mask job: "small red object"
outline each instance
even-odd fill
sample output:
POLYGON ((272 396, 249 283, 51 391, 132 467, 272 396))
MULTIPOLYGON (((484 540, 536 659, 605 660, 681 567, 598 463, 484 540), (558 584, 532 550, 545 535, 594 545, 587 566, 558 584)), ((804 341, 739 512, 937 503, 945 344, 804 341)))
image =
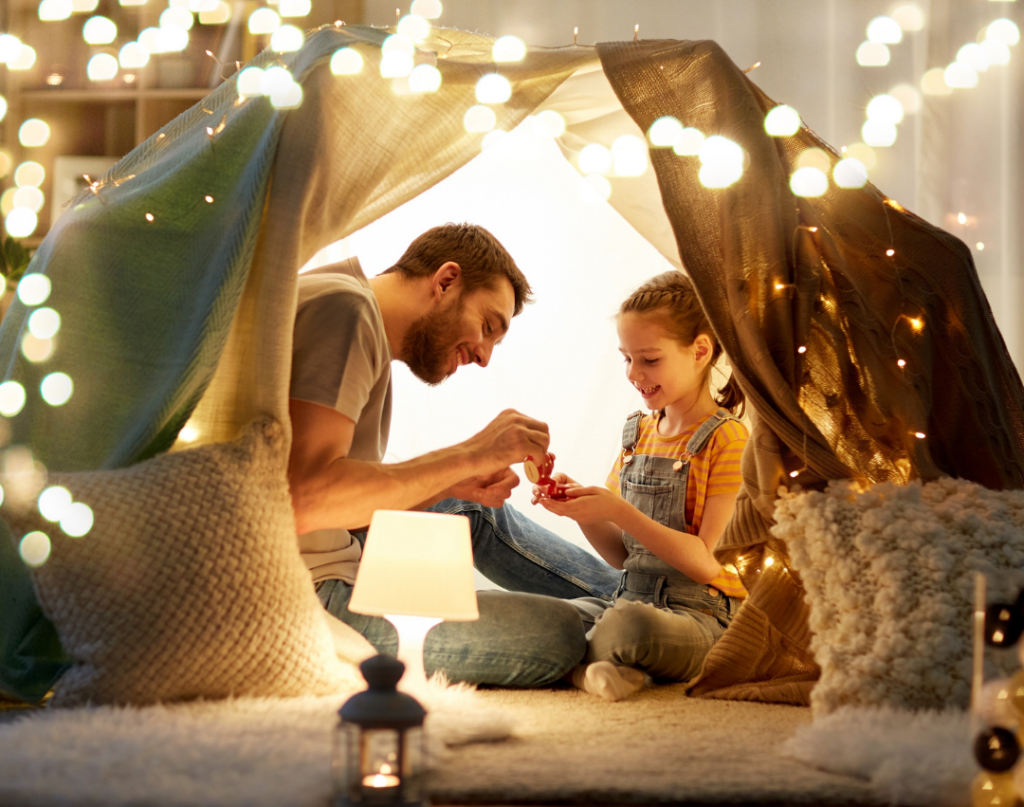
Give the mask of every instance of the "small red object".
POLYGON ((529 481, 541 489, 539 498, 549 498, 553 500, 564 501, 568 499, 565 493, 567 486, 556 482, 551 476, 554 467, 555 455, 549 452, 544 455, 542 462, 538 463, 529 455, 524 462, 524 471, 529 481))

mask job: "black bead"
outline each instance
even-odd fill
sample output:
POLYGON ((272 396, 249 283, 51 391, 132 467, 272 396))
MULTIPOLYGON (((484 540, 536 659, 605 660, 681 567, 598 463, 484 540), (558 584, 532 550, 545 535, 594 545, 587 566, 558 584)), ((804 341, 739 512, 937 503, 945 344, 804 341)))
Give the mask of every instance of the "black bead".
POLYGON ((999 727, 994 727, 981 732, 977 737, 974 744, 974 752, 977 762, 983 769, 995 773, 1002 773, 1011 769, 1016 763, 1020 755, 1020 748, 1015 734, 1010 730, 999 727))
POLYGON ((1024 629, 1024 616, 1015 604, 999 603, 993 603, 986 608, 985 619, 985 640, 988 645, 998 647, 1008 647, 1013 645, 1019 640, 1024 629))

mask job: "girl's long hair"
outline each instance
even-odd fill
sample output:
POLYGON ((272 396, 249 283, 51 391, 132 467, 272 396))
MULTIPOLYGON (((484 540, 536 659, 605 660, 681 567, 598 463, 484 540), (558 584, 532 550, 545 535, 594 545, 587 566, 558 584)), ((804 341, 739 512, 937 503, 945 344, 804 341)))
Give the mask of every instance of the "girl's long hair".
MULTIPOLYGON (((651 278, 635 290, 620 306, 619 316, 629 313, 661 315, 664 324, 669 333, 685 347, 691 346, 699 334, 706 334, 712 342, 712 353, 705 377, 707 381, 723 351, 700 303, 690 279, 680 271, 672 270, 651 278)), ((733 374, 719 391, 714 400, 717 405, 741 417, 745 407, 745 397, 733 374)))

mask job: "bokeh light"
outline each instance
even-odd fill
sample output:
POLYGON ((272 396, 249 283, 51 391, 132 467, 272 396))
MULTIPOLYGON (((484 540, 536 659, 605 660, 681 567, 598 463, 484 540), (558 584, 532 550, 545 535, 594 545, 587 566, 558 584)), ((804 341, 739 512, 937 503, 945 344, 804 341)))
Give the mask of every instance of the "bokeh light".
POLYGON ((489 107, 481 105, 474 105, 468 109, 464 116, 464 128, 471 133, 482 133, 490 131, 496 124, 497 120, 494 111, 489 107))
POLYGON ((980 43, 991 65, 1005 65, 1009 63, 1011 55, 1009 48, 1004 42, 991 39, 987 39, 980 43))
POLYGON ((482 104, 502 104, 510 99, 512 91, 512 87, 508 79, 498 73, 489 73, 481 77, 476 85, 475 91, 478 102, 482 104))
POLYGON ((897 23, 904 32, 915 32, 923 29, 926 21, 924 12, 920 6, 916 3, 911 2, 909 3, 903 3, 897 6, 891 11, 890 15, 897 23))
POLYGON ((7 64, 17 59, 23 46, 19 38, 11 34, 0 34, 0 63, 7 64))
POLYGON ((239 73, 236 86, 239 95, 252 96, 258 96, 263 94, 261 89, 262 83, 263 70, 259 67, 251 66, 245 68, 239 73))
POLYGON ((210 10, 203 9, 199 11, 199 20, 201 24, 208 25, 217 25, 229 22, 231 18, 231 8, 227 3, 222 0, 217 0, 216 4, 210 7, 210 10))
POLYGON ((893 95, 883 94, 874 97, 867 105, 866 114, 869 119, 894 124, 900 123, 904 116, 904 110, 902 105, 893 95))
POLYGON ((302 17, 307 16, 311 13, 312 7, 311 0, 280 0, 278 11, 281 17, 302 17))
POLYGON ((44 146, 48 141, 51 133, 49 125, 43 120, 36 118, 29 118, 22 123, 19 129, 19 141, 21 145, 27 148, 44 146))
POLYGON ((601 144, 589 144, 582 149, 578 157, 578 168, 583 175, 596 174, 606 174, 612 170, 612 156, 610 151, 601 144))
POLYGON ((945 70, 942 68, 934 68, 925 72, 920 83, 922 91, 927 95, 937 96, 950 95, 954 90, 946 83, 945 76, 945 70))
POLYGON ((878 120, 868 120, 863 124, 861 132, 862 138, 865 144, 874 147, 889 147, 895 143, 897 136, 897 129, 895 124, 878 120))
POLYGON ((7 150, 0 148, 0 178, 5 177, 10 172, 13 161, 11 155, 7 150))
POLYGON ((765 118, 764 126, 767 133, 772 136, 792 136, 800 129, 801 121, 799 114, 793 107, 786 105, 778 105, 770 110, 765 118))
POLYGON ((1003 18, 993 21, 986 30, 986 39, 990 39, 1002 42, 1009 46, 1016 45, 1020 39, 1020 34, 1018 26, 1012 20, 1003 18))
POLYGON ((37 272, 33 272, 23 276, 17 285, 17 296, 22 303, 28 306, 40 305, 48 299, 51 292, 51 282, 47 276, 37 272))
POLYGON ((802 197, 818 197, 824 194, 828 187, 828 176, 817 168, 808 166, 799 169, 791 176, 790 185, 792 192, 796 195, 802 197))
POLYGON ((15 207, 5 216, 5 228, 10 236, 17 238, 22 238, 30 236, 35 230, 38 224, 37 216, 33 211, 27 208, 15 207))
POLYGON ((49 558, 52 548, 49 537, 41 531, 32 531, 23 536, 19 544, 19 554, 25 564, 33 568, 38 568, 45 564, 49 558))
POLYGON ((401 78, 410 74, 414 66, 414 59, 413 55, 403 50, 395 50, 383 53, 380 63, 380 73, 383 78, 401 78))
POLYGON ((149 51, 141 44, 133 41, 125 44, 119 52, 118 61, 121 67, 127 69, 135 69, 143 67, 149 62, 150 56, 149 51))
MULTIPOLYGON (((72 0, 74 13, 90 13, 96 10, 100 0, 72 0)), ((121 1, 121 5, 129 5, 129 2, 121 1)))
POLYGON ((39 363, 47 361, 53 354, 55 347, 55 341, 52 339, 39 339, 30 333, 26 333, 22 336, 21 345, 22 355, 29 361, 33 363, 39 363))
POLYGON ((45 179, 46 172, 44 168, 40 163, 33 161, 27 161, 20 164, 15 170, 14 179, 15 185, 19 187, 39 187, 45 179))
POLYGON ((705 140, 704 134, 698 129, 691 127, 685 127, 673 146, 673 152, 680 156, 698 156, 705 140))
POLYGON ((277 109, 294 109, 301 105, 303 97, 303 93, 301 85, 292 80, 288 85, 277 88, 268 94, 270 98, 271 105, 277 109))
POLYGON ((272 66, 263 71, 260 77, 260 90, 261 94, 269 96, 276 92, 282 92, 288 88, 293 82, 292 76, 286 68, 278 66, 272 66))
POLYGON ((648 165, 648 154, 646 141, 636 136, 627 134, 619 137, 612 143, 611 154, 615 174, 619 176, 628 177, 640 176, 646 172, 648 165))
POLYGON ((740 146, 727 138, 718 135, 714 135, 705 139, 700 148, 699 157, 702 163, 699 174, 699 180, 706 188, 724 188, 736 182, 742 175, 743 170, 744 154, 740 146))
POLYGON ((29 45, 23 44, 17 56, 7 63, 8 69, 14 71, 25 71, 30 69, 36 62, 36 51, 29 45))
POLYGON ((414 0, 410 9, 411 13, 429 20, 438 18, 442 12, 442 3, 438 0, 414 0))
POLYGON ((540 136, 559 137, 565 132, 566 124, 562 115, 555 111, 549 109, 538 113, 534 119, 533 124, 533 131, 540 136))
POLYGON ((397 51, 405 52, 411 56, 414 56, 416 50, 415 43, 407 37, 398 35, 387 36, 381 46, 381 52, 385 54, 397 51))
POLYGON ((164 28, 172 26, 179 26, 187 31, 192 29, 194 22, 193 14, 185 7, 171 5, 160 14, 159 21, 159 27, 164 28))
POLYGON ((889 95, 898 101, 906 115, 919 113, 921 107, 921 97, 920 93, 913 85, 906 83, 902 83, 897 85, 890 90, 889 95))
POLYGON ((957 54, 956 61, 967 66, 980 73, 988 70, 990 62, 987 54, 984 48, 979 43, 968 43, 960 48, 957 54))
POLYGON ((117 38, 117 26, 113 21, 104 16, 95 16, 88 19, 83 26, 82 33, 85 42, 91 45, 102 45, 111 43, 117 38))
POLYGON ((897 21, 891 17, 882 15, 874 18, 870 22, 867 27, 867 37, 869 42, 884 44, 884 45, 897 44, 902 40, 903 33, 902 29, 897 21))
POLYGON ((5 116, 8 108, 8 104, 5 97, 2 95, 0 95, 0 120, 2 120, 5 116))
POLYGON ((15 208, 26 208, 32 210, 35 214, 40 211, 44 203, 44 196, 41 190, 35 187, 26 187, 17 189, 13 197, 12 201, 15 208))
POLYGON ((276 12, 269 8, 263 7, 256 10, 249 16, 248 21, 249 32, 256 35, 263 34, 271 34, 279 28, 281 24, 281 18, 276 12))
POLYGON ((24 406, 26 401, 26 393, 24 387, 17 381, 10 380, 0 384, 0 415, 7 417, 13 417, 20 413, 24 406))
POLYGON ((346 47, 337 50, 332 56, 330 63, 330 68, 333 74, 338 75, 352 75, 360 73, 363 67, 364 61, 362 55, 356 50, 350 47, 346 47))
POLYGON ((527 48, 524 42, 516 36, 506 35, 498 38, 495 42, 492 51, 492 57, 495 62, 502 63, 513 63, 522 61, 525 57, 527 52, 527 48))
POLYGON ((92 81, 108 81, 114 78, 117 74, 119 67, 117 58, 110 54, 106 53, 98 53, 91 58, 87 64, 87 76, 92 81))
POLYGON ((73 5, 72 0, 42 0, 39 5, 38 10, 38 16, 41 21, 57 21, 68 19, 73 12, 73 5))
POLYGON ((856 52, 856 61, 861 66, 868 67, 887 66, 890 60, 890 53, 887 45, 882 43, 866 41, 859 46, 856 52))
POLYGON ((61 318, 57 311, 48 307, 44 307, 36 310, 28 317, 27 326, 30 333, 40 339, 47 339, 55 336, 60 329, 61 325, 61 318))
POLYGON ((426 64, 421 64, 413 68, 409 75, 408 83, 410 88, 413 92, 424 93, 434 92, 440 87, 442 80, 442 76, 439 70, 432 65, 426 64))
POLYGON ((944 71, 943 76, 945 83, 952 88, 971 88, 976 86, 978 82, 978 76, 976 71, 966 64, 959 62, 952 62, 944 71))
POLYGON ((52 486, 44 489, 40 494, 37 501, 38 508, 41 515, 50 522, 59 522, 73 501, 70 491, 62 486, 52 486))
POLYGON ((188 30, 181 26, 174 24, 168 24, 157 29, 156 41, 157 39, 156 52, 165 53, 181 52, 187 47, 189 40, 188 30))
POLYGON ((659 147, 673 147, 683 130, 683 126, 679 120, 673 116, 664 116, 655 120, 648 130, 647 136, 652 146, 659 147))
POLYGON ((605 177, 599 174, 592 174, 581 179, 579 187, 579 196, 585 201, 589 203, 598 203, 606 201, 610 198, 612 190, 610 181, 605 177))
POLYGON ((826 174, 831 168, 831 158, 825 151, 819 148, 809 148, 803 150, 797 157, 795 163, 795 168, 814 167, 826 174))
POLYGON ((837 186, 844 188, 861 188, 866 184, 868 177, 868 170, 864 164, 854 157, 846 157, 838 162, 833 170, 833 178, 837 186))
POLYGON ((302 47, 305 38, 302 30, 295 26, 291 25, 282 25, 272 34, 270 42, 270 48, 275 51, 280 52, 293 52, 298 50, 302 47))
POLYGON ((397 34, 415 41, 423 40, 430 35, 431 28, 429 22, 424 18, 415 14, 411 14, 405 16, 400 19, 396 29, 397 34))
POLYGON ((60 526, 63 532, 70 537, 77 538, 85 536, 92 529, 94 522, 94 516, 92 510, 83 502, 74 502, 68 507, 60 520, 60 526))
POLYGON ((73 383, 71 378, 63 372, 55 372, 44 377, 40 385, 40 392, 44 401, 52 406, 61 406, 69 400, 73 393, 73 383))
POLYGON ((0 194, 0 215, 5 216, 6 217, 14 208, 13 199, 14 195, 17 191, 17 187, 9 187, 0 194))

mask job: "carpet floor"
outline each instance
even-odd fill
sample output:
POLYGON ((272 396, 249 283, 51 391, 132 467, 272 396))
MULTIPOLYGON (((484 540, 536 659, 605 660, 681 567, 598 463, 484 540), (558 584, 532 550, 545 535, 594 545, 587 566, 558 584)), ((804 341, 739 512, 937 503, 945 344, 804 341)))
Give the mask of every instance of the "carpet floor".
MULTIPOLYGON (((434 804, 540 804, 821 805, 881 805, 891 801, 870 782, 870 777, 823 772, 788 755, 783 743, 812 727, 809 710, 799 707, 688 699, 680 686, 652 687, 625 701, 613 704, 572 689, 530 691, 488 690, 441 699, 435 707, 436 728, 452 742, 460 742, 458 712, 479 712, 474 737, 501 737, 512 724, 511 738, 447 747, 431 780, 434 804)), ((0 804, 9 807, 119 805, 200 805, 204 807, 327 807, 330 801, 330 734, 341 699, 311 698, 286 701, 248 700, 130 709, 98 708, 7 713, 0 723, 0 804)))

